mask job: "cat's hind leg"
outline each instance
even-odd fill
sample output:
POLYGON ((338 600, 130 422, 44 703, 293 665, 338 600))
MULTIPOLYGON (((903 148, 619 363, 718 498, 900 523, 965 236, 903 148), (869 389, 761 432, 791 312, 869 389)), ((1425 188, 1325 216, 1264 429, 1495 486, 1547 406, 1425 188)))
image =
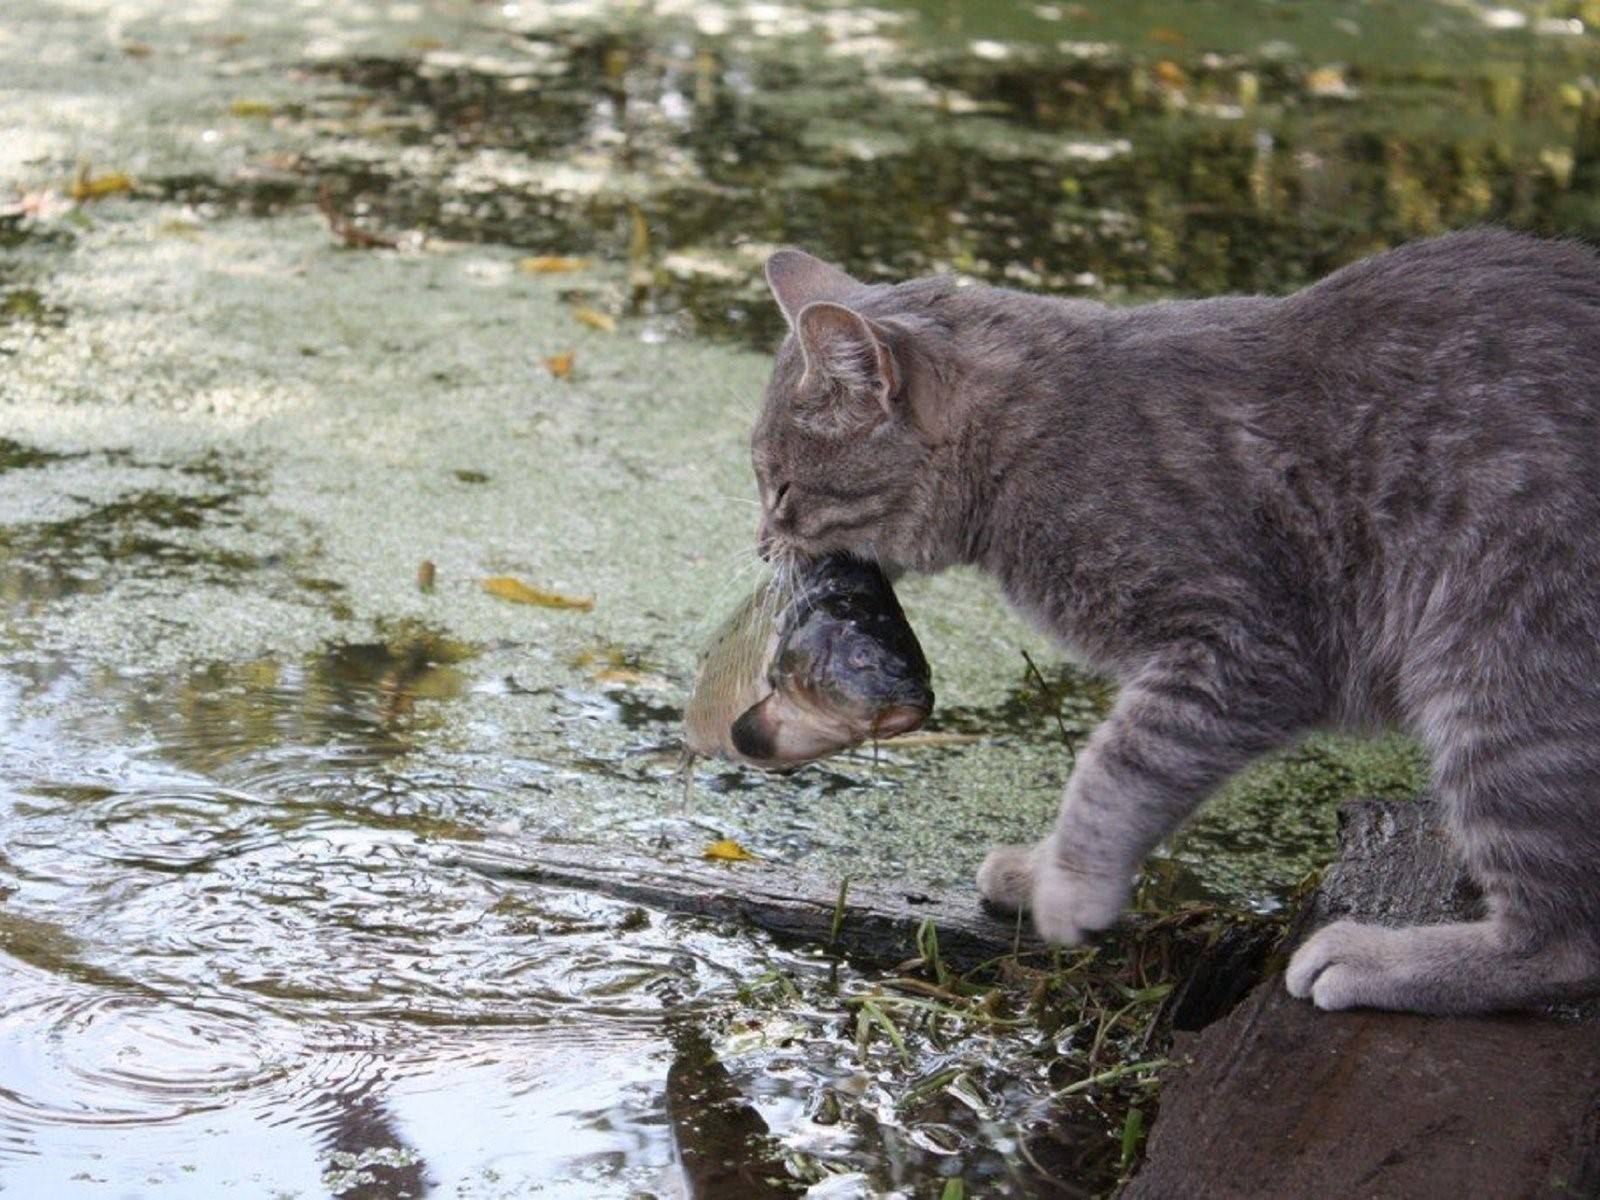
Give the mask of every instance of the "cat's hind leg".
POLYGON ((1410 667, 1407 689, 1416 729, 1434 757, 1434 791, 1464 863, 1483 891, 1488 913, 1482 921, 1401 928, 1340 921, 1316 933, 1293 955, 1286 980, 1289 991, 1326 1009, 1370 1007, 1433 1013, 1466 1013, 1523 1007, 1600 988, 1600 644, 1569 583, 1530 568, 1483 580, 1480 592, 1456 597, 1455 613, 1442 612, 1435 637, 1422 637, 1427 653, 1410 667), (1463 599, 1493 618, 1476 624, 1459 616, 1463 599))
POLYGON ((1342 920, 1317 931, 1292 957, 1285 980, 1290 993, 1328 1011, 1362 1007, 1441 1014, 1466 1013, 1522 1007, 1534 1002, 1580 994, 1595 983, 1600 963, 1592 944, 1580 936, 1534 939, 1519 935, 1514 923, 1494 918, 1484 921, 1398 928, 1342 920))

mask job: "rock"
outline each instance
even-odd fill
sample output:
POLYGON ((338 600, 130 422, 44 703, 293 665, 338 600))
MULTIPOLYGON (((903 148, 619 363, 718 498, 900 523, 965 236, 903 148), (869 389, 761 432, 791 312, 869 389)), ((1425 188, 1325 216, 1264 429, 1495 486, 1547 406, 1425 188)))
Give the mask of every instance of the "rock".
MULTIPOLYGON (((1591 1007, 1522 1016, 1438 1018, 1379 1012, 1322 1013, 1288 995, 1276 971, 1229 1015, 1191 1039, 1181 1054, 1187 1065, 1167 1076, 1145 1164, 1121 1195, 1127 1200, 1218 1197, 1398 1197, 1415 1198, 1600 1196, 1600 1021, 1591 1007)), ((1430 804, 1366 802, 1349 805, 1341 815, 1342 856, 1293 926, 1295 938, 1339 916, 1398 923, 1470 917, 1479 899, 1456 863, 1430 804)))

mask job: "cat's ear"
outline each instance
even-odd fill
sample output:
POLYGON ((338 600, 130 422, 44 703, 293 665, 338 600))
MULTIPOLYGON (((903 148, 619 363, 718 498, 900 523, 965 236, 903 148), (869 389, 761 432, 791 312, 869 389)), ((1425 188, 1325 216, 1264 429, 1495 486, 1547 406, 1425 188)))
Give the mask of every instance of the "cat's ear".
POLYGON ((884 331, 851 308, 825 300, 808 304, 799 314, 794 329, 803 352, 807 378, 822 382, 836 399, 874 408, 871 417, 891 415, 900 386, 900 372, 884 331))
POLYGON ((769 255, 765 268, 766 279, 791 328, 796 325, 799 314, 810 304, 824 300, 838 302, 844 301, 864 286, 845 272, 801 250, 786 247, 769 255))

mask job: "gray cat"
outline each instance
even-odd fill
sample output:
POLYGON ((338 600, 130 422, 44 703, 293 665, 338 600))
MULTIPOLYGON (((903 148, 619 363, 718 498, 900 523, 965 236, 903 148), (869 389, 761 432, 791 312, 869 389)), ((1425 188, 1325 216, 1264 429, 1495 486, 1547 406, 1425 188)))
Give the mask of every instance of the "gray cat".
POLYGON ((752 440, 763 511, 760 539, 769 555, 854 550, 892 568, 931 571, 969 562, 999 577, 1010 600, 1121 685, 1116 708, 1077 758, 1053 834, 1036 846, 996 848, 978 872, 981 893, 1001 908, 1029 907, 1044 938, 1069 945, 1118 918, 1138 865, 1224 778, 1315 727, 1408 729, 1426 745, 1458 849, 1487 897, 1484 921, 1398 929, 1341 921, 1315 933, 1291 959, 1288 990, 1328 1010, 1364 1006, 1431 1012, 1477 1012, 1581 992, 1600 984, 1600 259, 1585 248, 1485 229, 1419 242, 1365 260, 1287 298, 1239 297, 1116 308, 931 279, 871 287, 796 249, 773 254, 766 277, 790 324, 752 440))

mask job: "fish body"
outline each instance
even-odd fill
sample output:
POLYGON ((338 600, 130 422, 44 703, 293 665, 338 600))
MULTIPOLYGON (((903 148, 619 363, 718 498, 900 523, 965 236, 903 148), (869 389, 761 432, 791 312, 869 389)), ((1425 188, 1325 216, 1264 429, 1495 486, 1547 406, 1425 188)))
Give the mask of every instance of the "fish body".
POLYGON ((930 666, 887 579, 876 565, 845 555, 829 555, 805 568, 792 595, 780 595, 771 582, 756 591, 720 628, 704 658, 685 716, 686 742, 692 752, 728 758, 771 769, 791 768, 875 738, 890 737, 920 727, 933 708, 930 666))

